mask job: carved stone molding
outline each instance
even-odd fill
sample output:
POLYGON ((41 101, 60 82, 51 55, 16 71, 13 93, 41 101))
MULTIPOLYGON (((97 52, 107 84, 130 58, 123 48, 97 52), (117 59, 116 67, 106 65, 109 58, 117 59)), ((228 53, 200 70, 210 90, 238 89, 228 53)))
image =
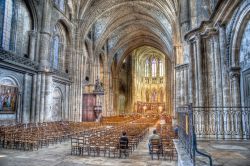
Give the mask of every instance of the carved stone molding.
POLYGON ((187 70, 189 68, 189 64, 180 64, 182 65, 178 65, 174 68, 178 71, 183 70, 187 70))
POLYGON ((241 78, 240 77, 240 69, 242 68, 238 67, 232 67, 231 66, 230 71, 229 75, 230 73, 230 78, 233 80, 241 78))

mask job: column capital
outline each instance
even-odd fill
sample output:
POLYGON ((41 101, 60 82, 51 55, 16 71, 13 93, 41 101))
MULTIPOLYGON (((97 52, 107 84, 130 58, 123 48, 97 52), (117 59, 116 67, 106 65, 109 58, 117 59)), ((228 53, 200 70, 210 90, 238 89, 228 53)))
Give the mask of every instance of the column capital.
POLYGON ((200 41, 201 39, 201 34, 202 33, 198 32, 194 34, 196 35, 194 37, 195 41, 200 41))
POLYGON ((230 73, 230 78, 233 79, 239 79, 240 77, 240 69, 242 68, 238 67, 231 67, 230 70, 229 75, 230 73))
POLYGON ((31 31, 28 31, 29 36, 32 37, 37 37, 37 31, 33 30, 29 30, 31 31))
POLYGON ((226 25, 220 21, 218 21, 215 25, 216 28, 218 29, 225 30, 226 29, 226 25))

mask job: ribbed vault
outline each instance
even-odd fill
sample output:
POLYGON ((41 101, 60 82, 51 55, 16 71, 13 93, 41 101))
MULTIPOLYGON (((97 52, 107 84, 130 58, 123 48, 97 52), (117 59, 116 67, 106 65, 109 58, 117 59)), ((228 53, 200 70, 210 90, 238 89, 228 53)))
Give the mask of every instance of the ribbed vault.
POLYGON ((93 52, 94 56, 97 56, 103 52, 103 48, 107 48, 108 56, 111 61, 115 55, 119 62, 125 56, 134 49, 141 46, 146 45, 154 47, 165 53, 172 59, 173 53, 173 46, 176 41, 178 32, 177 21, 179 5, 177 0, 104 0, 83 0, 76 2, 72 1, 73 11, 77 12, 75 15, 79 21, 79 25, 78 32, 80 40, 78 42, 79 47, 85 43, 86 38, 91 34, 93 45, 93 52))

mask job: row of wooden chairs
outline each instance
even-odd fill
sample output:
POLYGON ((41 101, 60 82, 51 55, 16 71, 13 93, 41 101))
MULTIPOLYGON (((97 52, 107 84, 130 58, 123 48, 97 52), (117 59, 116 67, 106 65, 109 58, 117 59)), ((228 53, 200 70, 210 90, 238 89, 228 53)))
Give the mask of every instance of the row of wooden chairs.
POLYGON ((148 131, 148 125, 135 124, 131 125, 127 124, 128 125, 117 126, 109 128, 105 128, 94 130, 90 132, 86 132, 81 135, 76 136, 71 138, 71 154, 74 155, 80 155, 99 156, 101 155, 111 157, 111 156, 116 157, 121 157, 121 151, 124 151, 123 150, 119 145, 119 139, 121 135, 122 131, 126 131, 128 136, 129 142, 128 148, 127 150, 127 154, 131 154, 137 147, 139 143, 145 136, 148 131))
POLYGON ((150 153, 152 161, 154 159, 154 155, 157 155, 158 161, 161 155, 164 158, 162 159, 167 159, 167 157, 168 157, 170 161, 174 159, 175 157, 177 161, 177 152, 174 145, 173 141, 170 139, 161 139, 160 142, 157 138, 157 140, 151 140, 150 153))
POLYGON ((62 121, 58 122, 36 123, 23 124, 19 124, 11 126, 1 126, 0 129, 0 147, 8 149, 27 150, 32 150, 44 147, 45 146, 46 147, 52 144, 60 143, 69 139, 71 135, 72 136, 75 135, 80 134, 86 130, 92 128, 99 128, 101 124, 95 123, 85 123, 69 122, 62 121))
POLYGON ((174 139, 176 138, 176 135, 173 129, 172 124, 172 120, 171 116, 162 114, 164 115, 161 115, 161 120, 164 120, 165 123, 163 124, 157 123, 156 128, 157 132, 160 136, 161 139, 160 142, 157 140, 155 142, 153 141, 152 151, 151 156, 152 161, 154 157, 154 154, 156 154, 159 160, 160 155, 161 156, 165 159, 169 158, 169 160, 173 160, 175 157, 177 161, 177 152, 174 145, 173 140, 174 139))

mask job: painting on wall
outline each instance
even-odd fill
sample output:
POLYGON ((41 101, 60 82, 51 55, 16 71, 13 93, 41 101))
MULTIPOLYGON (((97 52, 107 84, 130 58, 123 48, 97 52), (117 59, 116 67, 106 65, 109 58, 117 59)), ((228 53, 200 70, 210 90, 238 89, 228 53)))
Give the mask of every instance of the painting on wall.
POLYGON ((18 88, 13 86, 1 85, 0 83, 0 113, 15 113, 17 108, 17 102, 18 92, 18 88))

